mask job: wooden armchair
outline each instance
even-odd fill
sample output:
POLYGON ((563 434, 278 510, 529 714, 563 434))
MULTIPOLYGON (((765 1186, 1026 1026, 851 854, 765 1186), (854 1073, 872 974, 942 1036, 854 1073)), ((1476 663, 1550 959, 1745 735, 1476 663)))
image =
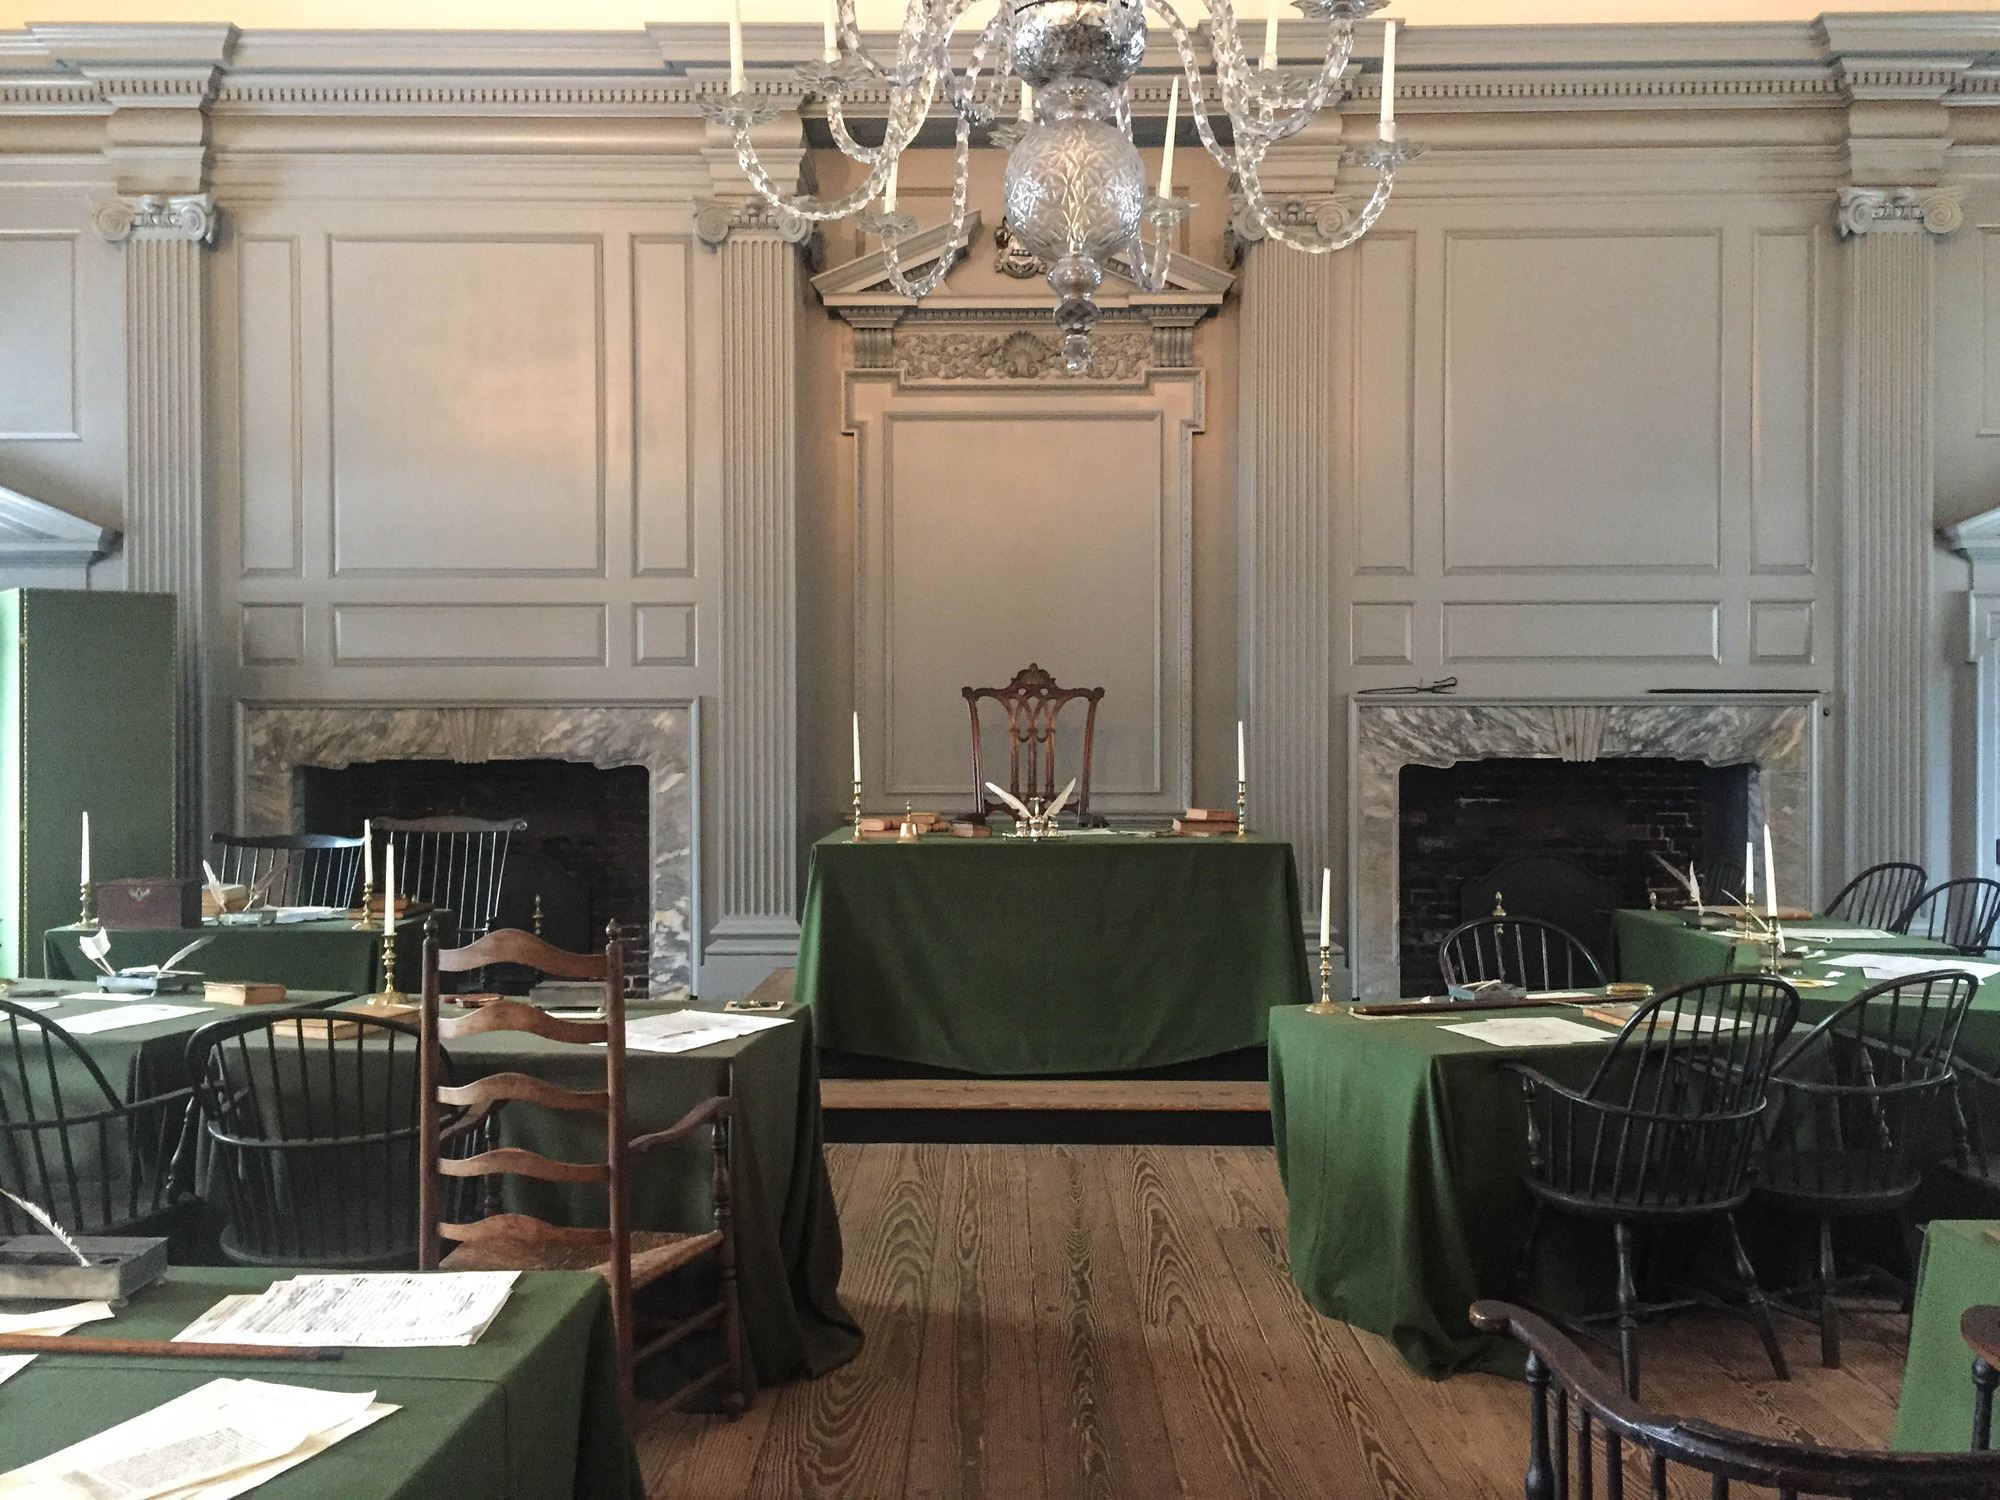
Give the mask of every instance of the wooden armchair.
POLYGON ((440 951, 433 931, 424 946, 420 1089, 419 1264, 425 1270, 594 1269, 610 1283, 621 1384, 629 1418, 633 1410, 635 1364, 719 1322, 723 1356, 667 1399, 676 1407, 719 1380, 732 1417, 746 1406, 728 1143, 734 1101, 725 1095, 703 1101, 667 1130, 628 1139, 624 992, 620 935, 613 923, 603 953, 577 954, 557 949, 526 932, 502 928, 463 948, 440 951), (635 1153, 684 1140, 705 1126, 713 1132, 713 1226, 704 1232, 637 1232, 630 1225, 629 1165, 635 1153), (559 1043, 604 1046, 606 1081, 603 1091, 568 1089, 516 1071, 493 1074, 462 1087, 439 1086, 443 1042, 503 1031, 525 1032, 559 1043), (604 982, 604 1022, 562 1021, 525 1001, 498 999, 460 1018, 440 1019, 439 972, 461 973, 495 963, 522 964, 553 976, 604 982), (511 1101, 553 1110, 602 1114, 607 1151, 603 1162, 561 1161, 523 1147, 500 1144, 500 1110, 511 1101), (493 1179, 509 1176, 605 1186, 607 1228, 561 1226, 525 1213, 501 1211, 493 1179), (715 1301, 689 1316, 637 1333, 634 1293, 710 1254, 715 1258, 720 1288, 715 1301), (462 1222, 441 1218, 441 1179, 484 1179, 487 1192, 476 1206, 455 1195, 462 1222), (458 1248, 440 1260, 440 1237, 458 1242, 458 1248))
POLYGON ((1047 671, 1032 663, 1003 688, 964 687, 961 691, 969 707, 972 761, 973 820, 983 822, 992 813, 1009 813, 1007 805, 988 796, 982 762, 980 699, 993 699, 1006 713, 1009 754, 1007 791, 1024 802, 1035 796, 1052 802, 1056 794, 1056 733, 1059 714, 1071 701, 1082 700, 1087 704, 1082 733, 1082 757, 1077 792, 1070 806, 1080 826, 1103 826, 1106 820, 1091 813, 1089 805, 1096 711, 1105 691, 1102 687, 1062 689, 1047 671))
POLYGON ((265 887, 265 903, 274 906, 319 906, 350 907, 359 900, 363 842, 362 838, 320 834, 241 836, 218 832, 212 836, 219 881, 225 886, 241 885, 252 891, 265 887))

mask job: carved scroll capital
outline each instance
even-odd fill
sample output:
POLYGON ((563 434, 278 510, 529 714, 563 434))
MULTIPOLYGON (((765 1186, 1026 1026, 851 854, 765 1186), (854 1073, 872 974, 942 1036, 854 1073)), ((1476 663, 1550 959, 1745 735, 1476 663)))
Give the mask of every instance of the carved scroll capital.
POLYGON ((1920 188, 1847 187, 1840 189, 1836 218, 1841 234, 1852 237, 1876 231, 1923 231, 1939 237, 1954 232, 1963 224, 1962 189, 1954 187, 1920 188))
POLYGON ((182 238, 206 245, 213 243, 220 212, 208 193, 182 196, 145 195, 134 197, 111 197, 99 203, 92 213, 92 226, 105 241, 118 244, 132 238, 182 238))
POLYGON ((787 243, 797 245, 806 243, 812 235, 813 225, 798 214, 775 207, 762 198, 756 196, 731 201, 696 199, 693 228, 696 238, 709 249, 718 249, 736 232, 775 234, 787 243))

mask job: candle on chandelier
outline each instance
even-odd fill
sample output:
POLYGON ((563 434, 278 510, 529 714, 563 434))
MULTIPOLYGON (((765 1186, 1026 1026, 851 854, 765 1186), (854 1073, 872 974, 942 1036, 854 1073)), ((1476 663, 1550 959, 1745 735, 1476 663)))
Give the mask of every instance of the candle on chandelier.
POLYGON ((1394 112, 1395 57, 1397 22, 1392 19, 1385 22, 1379 137, 1382 141, 1392 141, 1397 137, 1394 112))
POLYGON ((836 7, 836 0, 824 0, 823 15, 823 42, 824 60, 830 64, 839 60, 838 26, 836 7))
POLYGON ((883 210, 886 215, 896 213, 898 193, 898 177, 900 162, 899 157, 892 161, 883 199, 883 210))
POLYGON ((1263 66, 1268 69, 1276 67, 1278 60, 1278 8, 1279 0, 1267 0, 1267 9, 1263 53, 1263 66))
POLYGON ((1021 85, 1018 115, 1019 120, 1024 123, 1032 122, 1033 116, 1033 87, 1024 81, 1021 85))
POLYGON ((1767 821, 1762 827, 1764 859, 1766 916, 1774 922, 1778 914, 1778 905, 1775 884, 1775 868, 1770 830, 1767 821))
POLYGON ((1331 883, 1330 868, 1323 868, 1322 893, 1319 933, 1319 947, 1324 950, 1330 947, 1331 883))
POLYGON ((91 853, 90 816, 87 810, 81 814, 81 847, 80 884, 86 888, 91 884, 91 853))
POLYGON ((1173 79, 1161 162, 1158 195, 1163 200, 1172 198, 1172 172, 1178 116, 1180 78, 1177 74, 1173 79))
POLYGON ((732 96, 746 92, 746 87, 741 0, 731 0, 728 32, 730 79, 730 89, 732 96))

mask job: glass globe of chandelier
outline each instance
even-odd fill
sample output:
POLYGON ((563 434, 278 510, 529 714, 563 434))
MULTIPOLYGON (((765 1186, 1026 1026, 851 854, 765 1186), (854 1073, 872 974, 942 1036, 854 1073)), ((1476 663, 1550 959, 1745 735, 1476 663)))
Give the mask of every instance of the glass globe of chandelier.
POLYGON ((1233 181, 1247 222, 1273 241, 1313 254, 1341 250, 1369 231, 1387 205, 1396 171, 1421 149, 1398 139, 1393 118, 1394 22, 1386 33, 1380 138, 1346 150, 1343 160, 1375 173, 1374 189, 1358 212, 1302 226, 1273 211, 1261 186, 1261 167, 1270 148, 1304 128, 1332 99, 1351 58, 1355 24, 1389 0, 1290 0, 1295 9, 1326 28, 1320 64, 1308 72, 1278 67, 1275 10, 1266 23, 1262 61, 1254 61, 1242 44, 1231 0, 1209 0, 1207 42, 1232 144, 1221 144, 1204 103, 1201 66, 1190 31, 1167 0, 1001 0, 959 72, 949 54, 957 21, 982 0, 909 0, 892 62, 874 57, 861 41, 853 0, 826 0, 823 59, 799 69, 800 86, 823 99, 828 127, 839 150, 868 169, 854 190, 832 199, 780 192, 757 158, 751 129, 775 116, 777 105, 749 94, 744 77, 740 1, 732 7, 730 93, 706 102, 706 113, 732 132, 737 158, 753 187, 784 220, 825 221, 861 213, 860 228, 883 241, 888 280, 901 295, 919 300, 940 285, 963 251, 971 132, 981 128, 1010 149, 1002 190, 1007 231, 1046 267, 1068 370, 1080 374, 1090 363, 1090 334, 1100 315, 1094 296, 1115 260, 1144 291, 1159 292, 1167 284, 1171 233, 1194 205, 1171 194, 1171 162, 1181 79, 1175 81, 1158 192, 1151 192, 1131 134, 1130 84, 1148 48, 1146 9, 1161 18, 1179 55, 1195 129, 1202 145, 1233 181), (900 250, 920 225, 896 206, 897 163, 942 95, 956 116, 954 180, 944 249, 919 276, 905 271, 900 250), (860 88, 888 91, 884 139, 872 148, 853 139, 842 99, 860 88))

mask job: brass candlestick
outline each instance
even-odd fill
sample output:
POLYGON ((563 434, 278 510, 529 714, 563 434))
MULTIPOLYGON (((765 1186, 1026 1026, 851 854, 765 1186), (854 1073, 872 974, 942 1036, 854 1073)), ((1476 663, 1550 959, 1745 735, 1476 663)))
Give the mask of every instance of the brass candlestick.
POLYGON ((1246 782, 1239 776, 1236 801, 1238 814, 1236 836, 1239 840, 1247 837, 1246 782))
POLYGON ((852 785, 852 809, 854 840, 859 843, 863 838, 862 822, 862 810, 861 783, 857 778, 852 785))
POLYGON ((1330 1000, 1330 978, 1332 970, 1330 958, 1330 945, 1322 945, 1319 950, 1320 999, 1306 1007, 1307 1013, 1317 1015, 1330 1015, 1339 1013, 1339 1008, 1330 1000))
POLYGON ((364 884, 359 918, 353 925, 353 930, 372 930, 373 924, 371 919, 374 888, 372 879, 364 884))
POLYGON ((396 987, 396 897, 392 894, 386 898, 383 924, 382 957, 383 988, 369 998, 374 1003, 409 1004, 409 997, 396 987))
POLYGON ((92 908, 92 888, 88 882, 80 882, 80 913, 77 925, 82 928, 93 928, 99 925, 94 916, 92 908))

